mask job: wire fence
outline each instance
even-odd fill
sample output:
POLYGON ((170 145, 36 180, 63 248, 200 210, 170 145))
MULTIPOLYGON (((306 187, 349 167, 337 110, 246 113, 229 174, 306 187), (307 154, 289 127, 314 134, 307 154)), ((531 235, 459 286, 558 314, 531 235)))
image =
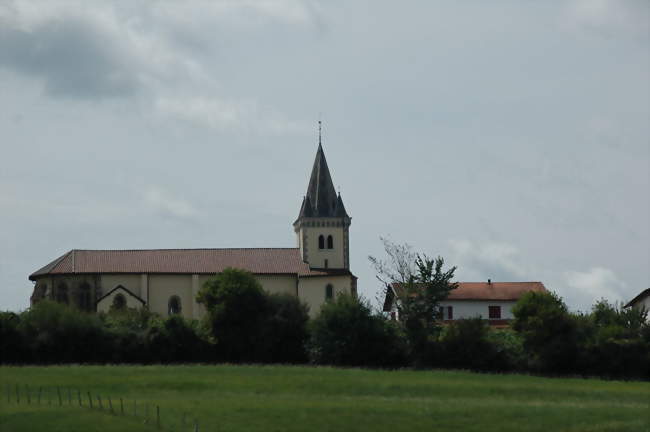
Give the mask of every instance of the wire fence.
POLYGON ((5 387, 5 399, 7 404, 27 405, 45 407, 75 407, 92 410, 99 413, 127 418, 138 421, 155 429, 173 432, 200 432, 199 423, 197 418, 184 411, 167 408, 161 409, 160 405, 144 399, 128 399, 70 387, 34 387, 27 385, 7 385, 5 387))

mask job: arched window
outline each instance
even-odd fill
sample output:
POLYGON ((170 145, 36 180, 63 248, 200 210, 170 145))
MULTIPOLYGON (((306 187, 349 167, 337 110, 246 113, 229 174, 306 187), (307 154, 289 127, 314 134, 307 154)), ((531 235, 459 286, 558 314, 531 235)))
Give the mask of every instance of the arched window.
POLYGON ((78 307, 82 310, 87 311, 91 311, 91 291, 89 283, 84 283, 79 287, 78 298, 78 307))
POLYGON ((333 299, 334 293, 333 285, 329 284, 325 287, 325 296, 326 300, 329 300, 333 299))
POLYGON ((113 297, 112 308, 116 310, 122 310, 126 308, 126 299, 123 294, 119 293, 113 297))
POLYGON ((327 238, 327 248, 329 249, 333 249, 333 239, 332 235, 329 235, 327 238))
POLYGON ((177 296, 173 296, 169 298, 168 307, 168 315, 173 315, 182 313, 181 312, 181 301, 179 297, 177 296))
POLYGON ((320 249, 324 249, 325 247, 325 240, 323 235, 320 235, 318 240, 319 248, 320 249))
POLYGON ((65 283, 61 283, 58 287, 56 291, 56 301, 60 303, 68 304, 68 288, 66 284, 65 283))

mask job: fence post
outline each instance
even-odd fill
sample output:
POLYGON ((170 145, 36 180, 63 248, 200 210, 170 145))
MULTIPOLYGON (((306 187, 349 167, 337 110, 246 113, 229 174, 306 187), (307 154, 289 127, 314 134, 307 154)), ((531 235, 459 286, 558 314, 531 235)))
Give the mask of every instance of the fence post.
POLYGON ((42 386, 39 386, 38 397, 37 396, 38 400, 38 405, 40 405, 41 404, 41 400, 42 386))
POLYGON ((57 387, 57 392, 59 404, 59 406, 62 406, 62 399, 60 389, 58 385, 57 387))
POLYGON ((156 422, 157 428, 160 428, 160 409, 158 405, 156 407, 156 422))
POLYGON ((93 404, 91 394, 89 391, 87 393, 89 402, 89 406, 92 410, 93 407, 93 404))
POLYGON ((124 410, 123 399, 124 398, 120 397, 120 411, 122 416, 124 416, 124 410))
POLYGON ((148 423, 149 417, 149 405, 147 402, 145 405, 145 423, 148 423))
POLYGON ((28 406, 29 405, 31 404, 31 397, 28 385, 26 383, 25 387, 27 399, 28 406))
POLYGON ((103 410, 103 407, 100 395, 97 395, 98 405, 100 410, 103 410))
POLYGON ((71 390, 68 386, 68 404, 71 405, 71 390))
POLYGON ((77 389, 78 403, 78 404, 81 408, 82 404, 82 401, 80 393, 80 391, 81 390, 77 389))
POLYGON ((19 390, 19 386, 20 385, 16 384, 16 400, 19 405, 20 403, 20 397, 19 390))
POLYGON ((112 400, 111 400, 110 396, 108 396, 109 408, 111 414, 113 414, 112 400))
POLYGON ((199 432, 199 426, 198 421, 196 418, 194 421, 194 432, 199 432))

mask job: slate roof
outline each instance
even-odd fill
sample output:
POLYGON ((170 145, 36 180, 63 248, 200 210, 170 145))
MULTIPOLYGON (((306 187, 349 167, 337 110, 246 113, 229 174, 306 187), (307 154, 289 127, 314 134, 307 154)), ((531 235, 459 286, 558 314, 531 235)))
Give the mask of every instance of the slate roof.
POLYGON ((307 217, 349 217, 343 204, 340 194, 336 193, 324 153, 322 146, 319 142, 319 144, 312 170, 306 195, 303 201, 298 218, 307 217))
MULTIPOLYGON (((458 282, 458 287, 450 292, 449 296, 445 299, 452 301, 456 300, 465 301, 469 300, 482 301, 516 301, 524 294, 531 291, 540 292, 546 291, 544 284, 540 282, 458 282)), ((395 294, 393 291, 399 292, 402 288, 400 284, 393 284, 392 289, 387 292, 384 304, 384 311, 389 311, 395 294)))
POLYGON ((31 274, 28 279, 33 280, 40 276, 63 274, 131 273, 198 274, 213 274, 218 273, 229 267, 243 269, 255 274, 269 274, 307 276, 351 275, 350 270, 330 269, 310 269, 308 264, 303 262, 298 248, 234 248, 232 249, 163 249, 141 250, 72 250, 31 274))

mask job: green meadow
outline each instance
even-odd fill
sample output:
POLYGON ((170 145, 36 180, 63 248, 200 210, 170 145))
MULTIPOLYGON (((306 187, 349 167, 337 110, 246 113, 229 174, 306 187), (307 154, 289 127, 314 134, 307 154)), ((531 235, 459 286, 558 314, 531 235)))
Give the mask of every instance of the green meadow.
POLYGON ((499 431, 650 431, 650 384, 646 382, 605 381, 596 379, 546 378, 518 375, 496 375, 449 371, 385 371, 319 367, 202 365, 198 366, 98 366, 0 367, 2 394, 0 405, 0 431, 27 431, 156 431, 156 406, 160 409, 161 430, 193 431, 196 417, 200 431, 499 431), (93 399, 93 409, 89 408, 88 391, 93 399), (114 410, 111 414, 108 404, 109 396, 114 410), (97 396, 101 399, 103 409, 99 410, 97 396), (21 402, 16 401, 16 385, 21 402))

